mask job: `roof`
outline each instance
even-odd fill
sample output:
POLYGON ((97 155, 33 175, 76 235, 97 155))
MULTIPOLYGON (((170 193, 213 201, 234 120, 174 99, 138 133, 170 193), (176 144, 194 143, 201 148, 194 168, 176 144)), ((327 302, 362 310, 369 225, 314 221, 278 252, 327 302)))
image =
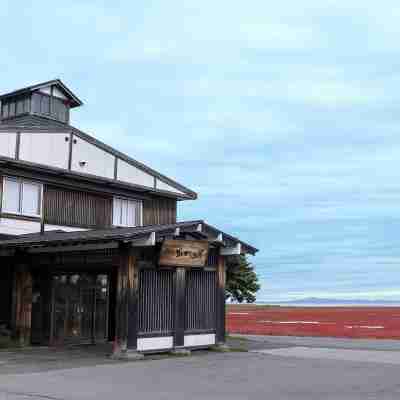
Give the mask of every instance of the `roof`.
POLYGON ((254 254, 259 250, 254 247, 230 235, 223 232, 201 220, 188 221, 165 225, 151 225, 142 227, 124 228, 113 228, 97 230, 66 232, 56 231, 41 233, 23 235, 7 240, 0 240, 0 250, 21 249, 26 249, 34 247, 50 247, 71 245, 94 244, 112 242, 133 242, 138 239, 146 238, 153 234, 155 239, 159 240, 168 235, 174 235, 178 228, 181 233, 191 233, 196 236, 204 238, 212 239, 224 246, 233 247, 239 244, 240 252, 245 253, 254 254))
POLYGON ((64 83, 59 79, 52 80, 33 85, 4 94, 0 96, 0 101, 6 98, 33 92, 49 86, 56 86, 67 96, 70 101, 70 107, 72 108, 77 107, 83 105, 83 103, 64 83))
MULTIPOLYGON (((198 197, 197 193, 183 185, 140 162, 102 142, 94 137, 70 125, 48 118, 41 116, 27 114, 10 119, 3 122, 0 121, 0 131, 19 130, 47 132, 70 132, 122 160, 158 178, 162 181, 170 185, 183 192, 185 194, 181 196, 175 193, 175 197, 186 199, 195 199, 198 197)), ((163 193, 161 190, 153 189, 150 191, 163 193)), ((22 163, 18 159, 17 163, 22 163)))
POLYGON ((11 239, 15 237, 15 235, 1 234, 0 235, 0 241, 3 240, 11 239))
POLYGON ((64 122, 58 121, 52 118, 48 118, 45 116, 41 116, 33 114, 22 114, 15 117, 9 118, 5 120, 0 120, 0 129, 17 129, 15 128, 23 129, 49 129, 53 130, 55 129, 63 131, 69 131, 73 128, 64 122))

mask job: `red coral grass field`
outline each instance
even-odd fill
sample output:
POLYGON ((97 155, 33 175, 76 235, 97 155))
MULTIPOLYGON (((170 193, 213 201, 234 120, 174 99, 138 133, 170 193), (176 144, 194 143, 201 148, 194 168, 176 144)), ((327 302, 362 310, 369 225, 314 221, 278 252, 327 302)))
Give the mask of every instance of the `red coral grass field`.
POLYGON ((349 306, 337 307, 289 307, 254 305, 228 305, 226 314, 227 331, 232 334, 278 335, 287 336, 308 336, 358 338, 395 339, 400 339, 400 307, 353 307, 349 306))

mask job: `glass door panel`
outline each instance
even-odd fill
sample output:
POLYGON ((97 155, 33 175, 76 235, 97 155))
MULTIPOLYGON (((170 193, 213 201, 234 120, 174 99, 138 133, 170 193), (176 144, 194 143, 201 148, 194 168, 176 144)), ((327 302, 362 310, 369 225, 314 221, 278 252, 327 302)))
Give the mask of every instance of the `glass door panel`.
POLYGON ((65 299, 59 296, 55 299, 54 312, 54 333, 53 338, 56 344, 65 340, 66 329, 66 325, 67 305, 65 299))
POLYGON ((82 339, 93 339, 93 315, 94 309, 93 311, 94 301, 94 287, 89 289, 81 289, 80 318, 81 316, 81 330, 80 334, 82 339))
POLYGON ((109 280, 106 274, 93 275, 85 274, 61 274, 53 277, 53 286, 54 290, 53 305, 53 340, 54 344, 65 342, 83 342, 99 340, 107 339, 108 310, 108 284, 109 280))
POLYGON ((96 301, 95 306, 95 338, 99 341, 103 341, 107 338, 108 334, 108 287, 109 281, 108 276, 104 274, 99 274, 97 277, 95 297, 96 301))
POLYGON ((72 340, 78 340, 82 337, 81 328, 81 308, 80 289, 77 285, 72 283, 72 279, 71 278, 68 288, 68 298, 66 299, 68 306, 68 313, 66 317, 67 321, 66 322, 67 329, 66 334, 66 338, 72 340))
POLYGON ((65 275, 61 275, 59 276, 55 276, 53 280, 54 284, 54 300, 53 329, 53 340, 56 344, 64 341, 66 334, 67 310, 68 307, 67 302, 66 284, 67 276, 65 275))

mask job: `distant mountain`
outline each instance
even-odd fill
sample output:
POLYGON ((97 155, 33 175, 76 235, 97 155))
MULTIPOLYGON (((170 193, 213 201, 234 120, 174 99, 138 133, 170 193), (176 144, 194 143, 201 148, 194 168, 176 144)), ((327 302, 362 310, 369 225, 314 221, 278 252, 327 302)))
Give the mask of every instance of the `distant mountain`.
POLYGON ((335 299, 317 298, 311 297, 297 300, 290 301, 270 302, 258 302, 256 303, 263 304, 291 305, 323 305, 327 306, 344 305, 367 305, 371 306, 376 305, 385 305, 389 306, 391 305, 396 306, 400 305, 400 300, 371 300, 349 299, 335 299))

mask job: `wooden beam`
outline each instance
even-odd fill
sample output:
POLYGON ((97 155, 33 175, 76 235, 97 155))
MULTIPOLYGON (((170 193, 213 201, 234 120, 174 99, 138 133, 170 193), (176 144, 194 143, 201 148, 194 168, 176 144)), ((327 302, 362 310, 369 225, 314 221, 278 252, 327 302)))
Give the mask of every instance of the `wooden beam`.
POLYGON ((19 263, 22 261, 20 257, 16 257, 17 262, 15 266, 14 274, 13 297, 12 336, 20 346, 27 346, 31 344, 31 325, 32 303, 32 288, 33 284, 31 271, 25 260, 25 264, 19 263))
POLYGON ((186 279, 186 269, 182 267, 177 267, 175 274, 175 310, 174 333, 174 348, 177 349, 185 347, 184 346, 185 315, 186 304, 185 301, 186 279))
POLYGON ((128 331, 128 256, 126 248, 121 247, 120 258, 120 265, 118 266, 117 277, 116 305, 115 326, 115 335, 113 351, 113 355, 119 357, 127 351, 128 331))
POLYGON ((217 310, 216 314, 217 322, 216 320, 217 332, 216 337, 217 345, 225 344, 225 320, 226 316, 225 303, 226 272, 225 257, 220 254, 218 257, 217 272, 217 289, 216 302, 217 310))
POLYGON ((118 242, 110 242, 108 243, 84 244, 71 245, 48 247, 40 247, 28 249, 27 252, 31 254, 50 253, 61 253, 75 251, 90 251, 108 249, 113 249, 118 248, 118 242))
POLYGON ((137 257, 135 249, 127 244, 120 246, 120 264, 118 268, 117 279, 116 317, 115 325, 116 331, 114 343, 113 356, 117 358, 128 358, 128 350, 136 351, 137 347, 137 327, 138 283, 138 274, 137 257))
POLYGON ((235 246, 231 247, 221 248, 221 253, 219 253, 223 256, 236 255, 240 255, 242 251, 241 247, 241 243, 237 243, 235 246))
POLYGON ((223 238, 223 234, 221 233, 220 232, 217 236, 213 237, 212 237, 208 240, 212 243, 213 243, 221 245, 225 244, 224 243, 223 238))
POLYGON ((130 244, 134 247, 148 247, 155 246, 156 244, 156 232, 151 232, 148 236, 143 238, 138 239, 134 239, 124 242, 127 243, 132 243, 130 244))
POLYGON ((139 271, 138 267, 137 256, 134 252, 136 250, 130 250, 129 253, 127 262, 128 264, 128 294, 128 337, 127 344, 128 350, 137 350, 137 331, 138 301, 139 279, 139 271))

